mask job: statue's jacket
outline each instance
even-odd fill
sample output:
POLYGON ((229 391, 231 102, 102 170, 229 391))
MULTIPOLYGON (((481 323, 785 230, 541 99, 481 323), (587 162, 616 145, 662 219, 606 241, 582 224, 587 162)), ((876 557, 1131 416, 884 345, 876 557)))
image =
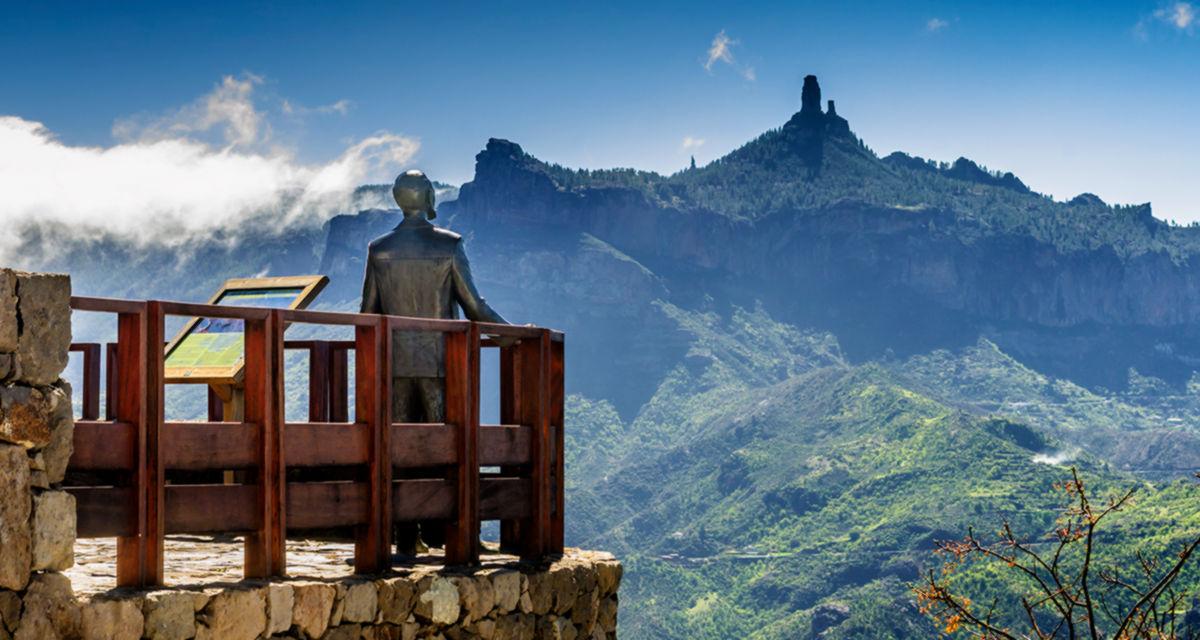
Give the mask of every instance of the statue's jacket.
MULTIPOLYGON (((421 217, 408 215, 393 231, 373 241, 370 245, 365 270, 361 312, 440 319, 458 319, 457 307, 461 307, 466 317, 476 321, 504 323, 504 319, 488 305, 475 286, 461 235, 437 227, 421 217)), ((444 339, 438 332, 396 331, 393 338, 393 377, 444 377, 444 339)))

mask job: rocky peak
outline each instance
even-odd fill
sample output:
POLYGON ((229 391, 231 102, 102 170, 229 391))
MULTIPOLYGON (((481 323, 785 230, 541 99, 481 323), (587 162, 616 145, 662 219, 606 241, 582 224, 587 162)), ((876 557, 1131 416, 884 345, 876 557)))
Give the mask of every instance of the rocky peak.
MULTIPOLYGON (((804 131, 813 131, 819 134, 850 135, 849 122, 837 115, 834 100, 827 101, 827 112, 821 112, 821 90, 816 75, 807 75, 804 80, 801 99, 801 110, 797 113, 785 124, 785 128, 804 131)), ((818 134, 817 139, 824 136, 818 134)))
POLYGON ((801 102, 801 115, 813 117, 821 115, 821 92, 816 75, 807 75, 804 79, 801 102))

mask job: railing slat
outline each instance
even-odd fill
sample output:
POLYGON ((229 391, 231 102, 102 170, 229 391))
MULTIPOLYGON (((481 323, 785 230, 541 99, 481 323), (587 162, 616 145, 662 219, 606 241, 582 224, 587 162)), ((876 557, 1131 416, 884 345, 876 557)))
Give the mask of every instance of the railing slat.
POLYGON ((259 488, 255 485, 171 485, 166 488, 165 531, 170 534, 229 533, 245 533, 247 540, 259 529, 259 516, 257 506, 259 488))
POLYGON ((366 483, 350 482, 304 482, 300 483, 289 483, 287 489, 288 530, 323 529, 367 524, 368 516, 367 507, 369 488, 366 483))
POLYGON ((501 477, 499 478, 482 478, 480 482, 480 519, 485 520, 500 520, 524 518, 530 515, 530 505, 531 491, 530 480, 526 478, 517 478, 501 477))
POLYGON ((69 469, 84 471, 134 471, 136 463, 136 425, 125 422, 104 422, 80 420, 75 422, 73 438, 73 450, 69 463, 69 469))
MULTIPOLYGON (((137 534, 136 521, 136 489, 132 487, 69 487, 65 490, 74 496, 76 503, 76 520, 77 538, 117 537, 121 539, 136 538, 137 534)), ((118 556, 118 567, 122 566, 118 556)))
POLYGON ((451 519, 455 514, 456 490, 453 482, 444 478, 426 479, 396 480, 392 484, 392 507, 394 522, 413 522, 451 519))
POLYGON ((310 467, 367 464, 369 452, 369 433, 363 423, 288 423, 285 427, 284 457, 289 467, 310 467))
POLYGON ((164 463, 166 469, 191 470, 214 469, 218 470, 252 468, 259 464, 257 452, 260 446, 260 425, 249 423, 202 423, 174 422, 164 424, 162 436, 164 463))
POLYGON ((481 425, 479 429, 479 466, 506 466, 527 464, 530 460, 530 447, 533 429, 529 426, 521 425, 481 425))
POLYGON ((457 446, 458 430, 457 426, 446 424, 424 424, 420 423, 406 424, 399 423, 391 425, 391 462, 395 467, 406 468, 422 468, 443 466, 456 464, 458 460, 457 446))

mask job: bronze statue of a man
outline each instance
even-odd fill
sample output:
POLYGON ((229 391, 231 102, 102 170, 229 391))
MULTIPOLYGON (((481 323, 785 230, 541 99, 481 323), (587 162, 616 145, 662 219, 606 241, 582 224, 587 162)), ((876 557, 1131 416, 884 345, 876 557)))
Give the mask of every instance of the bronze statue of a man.
MULTIPOLYGON (((480 295, 475 286, 461 236, 433 225, 428 221, 436 217, 434 187, 422 171, 410 170, 398 176, 393 187, 393 195, 405 218, 393 231, 370 243, 365 271, 361 311, 367 313, 446 319, 456 319, 458 306, 470 320, 498 323, 507 323, 480 295)), ((441 334, 426 332, 398 332, 393 337, 393 420, 397 422, 442 422, 444 418, 444 346, 441 334)))

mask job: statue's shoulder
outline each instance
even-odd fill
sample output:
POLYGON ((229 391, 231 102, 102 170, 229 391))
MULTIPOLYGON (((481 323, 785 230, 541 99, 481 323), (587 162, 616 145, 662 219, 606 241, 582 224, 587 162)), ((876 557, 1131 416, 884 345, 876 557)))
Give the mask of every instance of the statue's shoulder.
POLYGON ((440 238, 450 242, 456 243, 462 240, 462 236, 457 233, 441 227, 434 227, 434 234, 440 238))

